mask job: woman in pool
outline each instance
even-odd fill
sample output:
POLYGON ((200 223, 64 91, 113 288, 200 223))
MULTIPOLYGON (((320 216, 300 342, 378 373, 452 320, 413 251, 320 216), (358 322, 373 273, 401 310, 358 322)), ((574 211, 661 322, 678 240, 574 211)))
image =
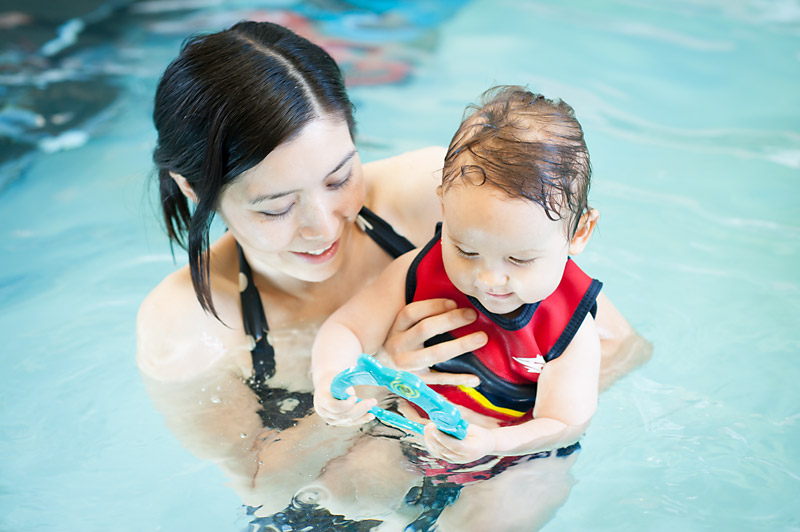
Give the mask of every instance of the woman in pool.
MULTIPOLYGON (((154 401, 171 429, 191 452, 219 463, 247 504, 270 510, 267 498, 281 509, 335 457, 346 463, 353 450, 377 446, 379 454, 392 440, 372 438, 370 444, 356 444, 357 428, 343 436, 342 429, 330 428, 311 412, 310 350, 317 327, 347 299, 382 271, 393 258, 429 240, 440 214, 436 190, 445 149, 429 148, 362 165, 354 145, 352 109, 338 67, 324 50, 276 24, 245 22, 215 34, 191 38, 164 73, 155 95, 154 121, 159 136, 154 154, 166 227, 171 239, 187 249, 190 263, 164 279, 141 304, 137 326, 137 362, 154 401), (218 215, 229 231, 210 244, 209 223, 218 215)), ((451 302, 436 300, 411 304, 401 312, 384 346, 381 360, 403 369, 419 371, 429 383, 477 385, 474 375, 429 374, 426 368, 484 344, 483 332, 424 349, 423 341, 472 321, 476 315, 453 310, 451 302)), ((600 296, 597 317, 607 374, 618 375, 648 348, 606 298, 600 296)), ((375 497, 383 505, 393 505, 417 479, 406 470, 398 475, 396 492, 375 497)))

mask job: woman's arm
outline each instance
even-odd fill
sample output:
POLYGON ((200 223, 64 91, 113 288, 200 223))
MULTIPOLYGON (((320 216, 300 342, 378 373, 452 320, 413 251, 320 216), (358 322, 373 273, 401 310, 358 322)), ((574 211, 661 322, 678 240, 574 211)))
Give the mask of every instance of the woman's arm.
POLYGON ((216 283, 215 303, 228 327, 204 313, 197 302, 188 277, 180 270, 167 278, 149 295, 140 307, 137 323, 137 362, 148 394, 163 418, 166 426, 186 449, 199 458, 217 463, 243 502, 269 513, 281 510, 301 487, 319 476, 330 460, 347 453, 354 440, 351 433, 340 427, 330 427, 314 414, 301 418, 289 429, 280 431, 263 425, 260 400, 247 383, 252 367, 251 356, 244 332, 233 325, 241 323, 235 286, 227 292, 220 279, 216 283), (324 446, 327 452, 319 453, 320 446, 324 446))
POLYGON ((652 357, 653 345, 638 333, 605 295, 602 291, 597 298, 598 306, 596 320, 596 327, 599 334, 602 354, 599 387, 601 392, 609 387, 617 380, 648 361, 652 357))
POLYGON ((232 476, 253 478, 256 468, 255 460, 248 460, 262 428, 258 413, 259 405, 256 397, 244 381, 249 355, 246 339, 237 337, 234 332, 203 312, 194 295, 188 273, 185 268, 170 275, 149 294, 140 307, 137 319, 137 363, 148 393, 157 409, 164 417, 167 427, 174 432, 183 445, 197 456, 217 462, 232 476))
MULTIPOLYGON (((481 347, 487 342, 485 334, 478 332, 429 347, 424 346, 425 341, 439 334, 457 329, 474 321, 476 315, 465 312, 461 309, 453 309, 453 301, 441 299, 414 302, 404 307, 398 316, 383 347, 382 360, 385 364, 404 370, 417 372, 427 384, 460 384, 477 387, 478 377, 432 372, 427 367, 481 347)), ((598 309, 595 323, 599 338, 601 352, 599 390, 603 391, 617 380, 648 361, 652 355, 653 345, 635 330, 602 292, 598 297, 598 309)))
POLYGON ((596 409, 598 397, 598 379, 600 364, 600 345, 593 319, 588 315, 570 344, 561 356, 546 364, 539 378, 536 402, 533 420, 514 426, 486 428, 471 424, 465 440, 458 440, 436 430, 432 424, 426 426, 425 435, 426 444, 431 452, 449 461, 465 464, 487 455, 520 455, 559 448, 576 442, 586 429, 596 409))

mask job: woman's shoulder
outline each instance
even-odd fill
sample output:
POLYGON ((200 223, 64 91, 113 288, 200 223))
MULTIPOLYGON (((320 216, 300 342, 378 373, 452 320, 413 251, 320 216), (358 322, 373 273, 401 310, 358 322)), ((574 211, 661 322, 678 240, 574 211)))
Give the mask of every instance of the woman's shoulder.
POLYGON ((370 167, 378 168, 382 171, 399 171, 412 169, 420 169, 426 171, 432 171, 441 170, 446 152, 446 148, 441 146, 430 146, 402 153, 398 155, 366 163, 364 168, 370 167))
MULTIPOLYGON (((166 277, 146 296, 140 306, 137 317, 137 364, 141 372, 151 378, 163 381, 180 381, 190 379, 222 363, 239 366, 247 363, 246 339, 241 329, 241 316, 237 299, 230 296, 227 289, 218 281, 212 296, 221 321, 202 308, 195 294, 188 266, 184 266, 166 277)), ((212 285, 216 283, 212 272, 212 285)))
POLYGON ((441 175, 446 149, 438 146, 431 146, 365 164, 364 171, 368 186, 367 206, 389 222, 399 232, 411 240, 415 245, 420 246, 429 240, 433 233, 435 223, 441 219, 441 208, 436 189, 441 183, 441 175))

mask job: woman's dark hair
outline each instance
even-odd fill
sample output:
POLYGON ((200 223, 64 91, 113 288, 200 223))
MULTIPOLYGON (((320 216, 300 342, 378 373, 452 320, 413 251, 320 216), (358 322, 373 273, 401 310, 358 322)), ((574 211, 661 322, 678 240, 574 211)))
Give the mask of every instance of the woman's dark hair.
POLYGON ((591 166, 582 128, 575 117, 572 107, 560 100, 553 101, 519 86, 496 86, 483 93, 480 106, 472 105, 468 107, 463 120, 452 140, 445 158, 443 174, 443 187, 448 188, 458 177, 478 185, 489 183, 512 197, 521 197, 541 205, 551 220, 563 219, 564 209, 568 211, 568 227, 577 228, 581 216, 588 208, 588 196, 591 174, 591 166))
POLYGON ((166 69, 161 78, 156 92, 153 119, 158 136, 153 158, 157 167, 162 208, 169 239, 187 250, 192 281, 198 300, 204 309, 219 318, 213 305, 209 284, 209 230, 222 190, 241 174, 261 162, 273 149, 295 137, 306 124, 327 115, 339 116, 347 122, 352 137, 354 133, 353 107, 347 95, 340 69, 323 49, 284 27, 269 22, 240 22, 227 30, 212 34, 189 37, 184 43, 178 56, 166 69), (169 173, 183 175, 197 196, 197 204, 193 210, 169 173))

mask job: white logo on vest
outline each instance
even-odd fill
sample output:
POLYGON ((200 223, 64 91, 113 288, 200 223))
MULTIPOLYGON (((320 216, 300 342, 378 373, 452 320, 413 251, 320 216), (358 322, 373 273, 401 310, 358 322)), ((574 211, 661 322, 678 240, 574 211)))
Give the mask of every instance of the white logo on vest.
POLYGON ((545 364, 545 359, 540 355, 538 355, 534 358, 530 358, 512 357, 514 360, 525 367, 529 373, 541 373, 542 370, 545 364))

